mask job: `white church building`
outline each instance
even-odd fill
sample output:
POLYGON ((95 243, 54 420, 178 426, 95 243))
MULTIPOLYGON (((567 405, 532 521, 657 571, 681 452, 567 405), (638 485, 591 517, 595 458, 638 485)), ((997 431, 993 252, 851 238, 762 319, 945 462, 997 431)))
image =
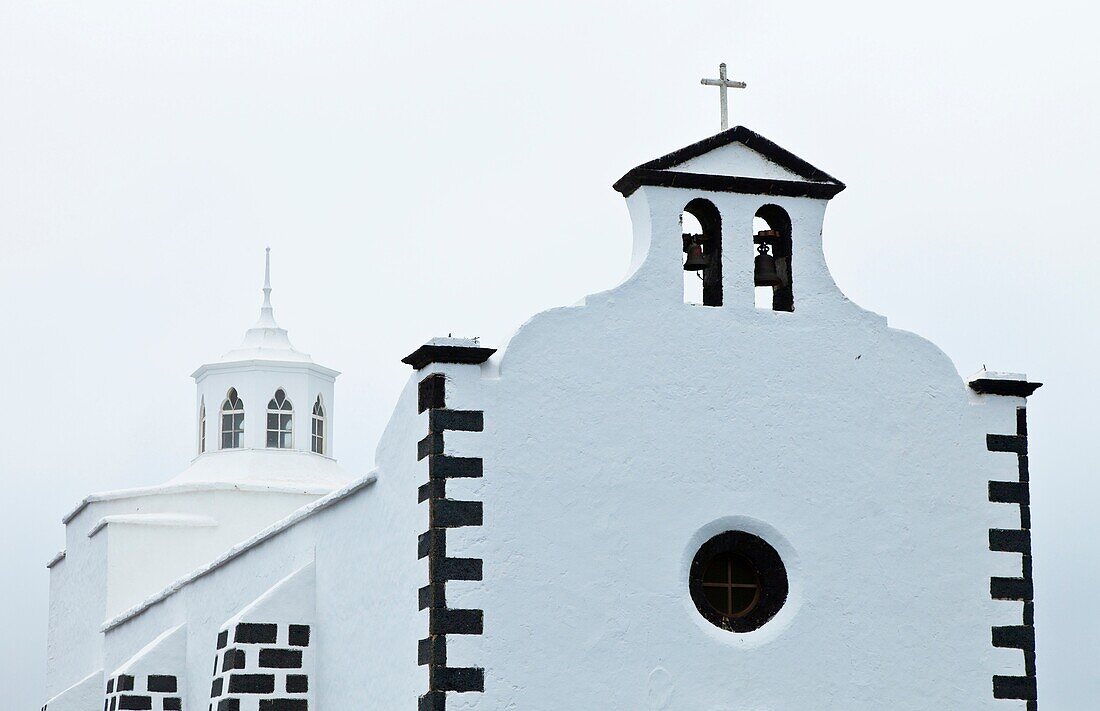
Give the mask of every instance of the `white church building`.
POLYGON ((937 346, 850 302, 826 268, 822 245, 824 209, 845 185, 751 130, 738 126, 630 170, 613 186, 625 198, 635 236, 629 274, 618 287, 534 316, 499 351, 469 339, 435 338, 403 359, 412 368, 366 476, 351 476, 331 457, 336 373, 294 348, 273 317, 268 279, 259 320, 238 348, 195 371, 195 459, 180 474, 155 487, 91 494, 65 516, 66 546, 50 563, 47 711, 402 711, 854 711, 1029 711, 1037 708, 1025 403, 1039 385, 1018 374, 984 372, 964 380, 937 346))

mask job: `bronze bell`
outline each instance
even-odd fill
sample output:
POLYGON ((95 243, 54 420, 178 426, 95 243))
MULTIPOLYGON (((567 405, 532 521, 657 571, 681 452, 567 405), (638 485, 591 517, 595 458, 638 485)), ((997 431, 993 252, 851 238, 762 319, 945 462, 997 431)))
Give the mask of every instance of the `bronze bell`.
POLYGON ((703 252, 702 241, 701 236, 694 235, 686 249, 687 256, 683 268, 686 271, 697 271, 705 269, 709 266, 709 260, 703 252))
POLYGON ((768 251, 768 247, 766 243, 761 243, 758 248, 758 253, 755 258, 754 269, 754 283, 756 287, 765 286, 781 286, 783 282, 777 271, 776 259, 768 251))

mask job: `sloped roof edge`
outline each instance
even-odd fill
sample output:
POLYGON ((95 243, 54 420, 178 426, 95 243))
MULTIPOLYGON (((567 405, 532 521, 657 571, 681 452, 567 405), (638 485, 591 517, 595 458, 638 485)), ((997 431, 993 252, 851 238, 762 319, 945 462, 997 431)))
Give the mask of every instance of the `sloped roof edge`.
POLYGON ((612 186, 626 198, 642 185, 658 185, 668 187, 690 187, 738 192, 749 192, 790 196, 831 197, 846 188, 842 182, 766 138, 743 126, 737 126, 635 167, 629 171, 612 186), (807 185, 797 181, 767 180, 730 176, 717 176, 685 173, 668 169, 732 143, 739 143, 813 184, 807 185))
POLYGON ((107 632, 135 617, 154 605, 161 602, 196 580, 220 568, 250 550, 317 513, 338 503, 377 481, 377 472, 371 473, 296 510, 283 519, 274 523, 252 537, 233 546, 211 562, 179 578, 160 591, 115 617, 104 622, 101 627, 101 632, 107 632))

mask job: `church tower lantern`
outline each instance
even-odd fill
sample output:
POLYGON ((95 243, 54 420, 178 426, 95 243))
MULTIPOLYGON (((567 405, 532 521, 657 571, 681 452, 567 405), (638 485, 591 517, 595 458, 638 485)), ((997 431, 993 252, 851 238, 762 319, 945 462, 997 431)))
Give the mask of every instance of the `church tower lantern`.
MULTIPOLYGON (((182 577, 195 571, 299 509, 347 485, 353 479, 333 458, 334 382, 339 372, 314 363, 309 355, 296 349, 275 319, 271 302, 270 254, 268 250, 259 320, 247 330, 240 346, 192 373, 196 383, 194 458, 183 471, 160 484, 90 494, 64 517, 66 545, 50 563, 51 604, 48 643, 50 661, 47 678, 50 710, 97 708, 103 693, 104 653, 102 635, 104 622, 126 612, 182 577), (94 704, 80 695, 92 693, 94 704)), ((154 708, 123 696, 119 708, 154 708)))
POLYGON ((229 474, 240 476, 242 460, 249 459, 246 470, 259 465, 265 479, 296 478, 295 470, 305 469, 312 473, 305 480, 314 483, 312 474, 327 468, 325 464, 302 458, 332 459, 333 449, 332 424, 336 371, 318 364, 291 344, 287 331, 276 323, 271 300, 270 252, 266 253, 263 298, 258 321, 247 330, 240 345, 217 360, 203 365, 193 373, 196 384, 197 437, 196 442, 197 459, 183 477, 229 474))

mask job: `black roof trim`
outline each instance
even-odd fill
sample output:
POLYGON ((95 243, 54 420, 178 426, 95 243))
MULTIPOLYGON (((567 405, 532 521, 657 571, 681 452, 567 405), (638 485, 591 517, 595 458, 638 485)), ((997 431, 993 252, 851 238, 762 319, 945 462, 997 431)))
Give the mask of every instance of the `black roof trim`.
POLYGON ((418 370, 422 369, 432 363, 477 364, 484 363, 497 349, 468 346, 439 345, 425 344, 409 355, 403 358, 401 362, 409 365, 418 370))
POLYGON ((641 185, 706 190, 713 191, 793 197, 831 198, 846 187, 833 183, 816 183, 768 179, 712 175, 640 168, 635 168, 614 184, 614 188, 628 198, 641 185))
POLYGON ((614 189, 627 197, 642 185, 655 185, 665 187, 689 187, 732 192, 748 192, 788 196, 799 196, 831 198, 846 187, 842 182, 760 135, 742 126, 738 126, 643 164, 629 171, 613 185, 614 189), (686 161, 736 141, 780 166, 797 174, 812 184, 803 188, 801 192, 794 192, 793 185, 805 185, 800 182, 685 173, 667 170, 686 161), (662 179, 656 176, 660 173, 678 176, 672 179, 662 179), (770 192, 760 189, 770 187, 774 190, 770 192), (700 182, 700 178, 708 179, 700 182))
POLYGON ((1008 396, 1027 397, 1044 384, 1041 383, 1015 380, 980 378, 969 382, 969 387, 977 393, 1008 396))

